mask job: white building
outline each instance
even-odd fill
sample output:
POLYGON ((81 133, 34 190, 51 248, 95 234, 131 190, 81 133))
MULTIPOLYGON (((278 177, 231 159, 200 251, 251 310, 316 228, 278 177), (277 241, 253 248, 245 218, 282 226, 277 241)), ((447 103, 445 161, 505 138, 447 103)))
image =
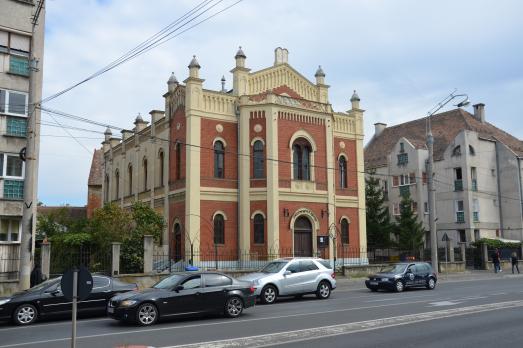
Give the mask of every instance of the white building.
MULTIPOLYGON (((36 87, 33 91, 35 100, 41 100, 42 84, 42 77, 45 9, 39 7, 40 1, 32 0, 0 0, 0 292, 14 283, 18 276, 19 252, 22 226, 23 200, 24 185, 34 185, 35 196, 27 200, 34 202, 33 206, 34 224, 36 220, 36 178, 30 183, 25 181, 25 164, 20 158, 19 153, 27 144, 27 138, 29 79, 29 59, 32 55, 39 59, 39 71, 34 74, 34 83, 36 87), (39 15, 34 34, 32 28, 32 19, 39 10, 39 15)), ((38 108, 35 116, 40 117, 38 108)))
MULTIPOLYGON (((434 136, 434 176, 436 195, 436 225, 439 244, 443 246, 441 239, 445 233, 452 239, 452 243, 455 247, 457 242, 470 242, 482 238, 501 238, 517 240, 523 240, 523 214, 522 171, 523 142, 515 137, 485 121, 484 104, 476 104, 474 108, 474 115, 460 109, 453 110, 432 116, 432 129, 434 136)), ((409 190, 414 203, 413 208, 418 214, 426 229, 426 245, 430 246, 429 233, 426 163, 428 158, 428 151, 426 145, 426 117, 390 127, 382 123, 375 123, 375 134, 365 149, 365 166, 367 171, 374 169, 387 193, 388 198, 387 203, 392 218, 399 214, 399 204, 401 200, 401 193, 409 190)))

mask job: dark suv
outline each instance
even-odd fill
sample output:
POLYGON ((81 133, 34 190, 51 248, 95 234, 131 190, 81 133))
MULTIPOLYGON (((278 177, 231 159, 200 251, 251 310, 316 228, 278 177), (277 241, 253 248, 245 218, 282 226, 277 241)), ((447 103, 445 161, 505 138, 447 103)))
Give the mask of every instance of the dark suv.
POLYGON ((409 287, 425 287, 430 290, 435 288, 437 280, 437 276, 430 264, 423 262, 415 262, 411 263, 398 263, 385 267, 378 273, 369 277, 369 279, 365 281, 365 285, 372 291, 376 291, 379 289, 386 289, 398 292, 400 292, 409 287))

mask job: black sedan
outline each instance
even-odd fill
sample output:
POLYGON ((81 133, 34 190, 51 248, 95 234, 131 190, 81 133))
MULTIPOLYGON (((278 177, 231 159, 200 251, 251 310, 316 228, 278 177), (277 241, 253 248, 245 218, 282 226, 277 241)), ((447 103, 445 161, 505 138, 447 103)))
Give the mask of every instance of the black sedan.
MULTIPOLYGON (((71 313, 72 307, 72 302, 66 299, 60 289, 60 283, 61 277, 48 280, 34 287, 24 291, 16 293, 9 297, 0 297, 0 320, 11 320, 18 325, 28 325, 33 323, 39 318, 64 315, 71 313)), ((90 296, 86 299, 78 302, 78 314, 105 314, 106 309, 109 299, 119 293, 127 292, 133 290, 137 290, 137 285, 122 282, 116 279, 110 277, 98 275, 93 275, 93 288, 90 296)))
POLYGON ((369 279, 365 281, 365 285, 372 291, 376 291, 379 289, 386 289, 401 292, 406 288, 415 287, 425 287, 430 290, 435 288, 437 280, 437 275, 433 270, 430 264, 423 262, 417 262, 413 263, 402 263, 394 264, 383 269, 378 273, 369 277, 369 279))
POLYGON ((244 308, 254 306, 256 297, 254 293, 255 289, 252 282, 240 281, 223 274, 214 272, 181 272, 174 273, 159 282, 151 288, 119 295, 112 298, 107 309, 109 316, 117 320, 133 322, 143 325, 151 325, 155 323, 161 318, 208 313, 222 313, 228 317, 238 317, 242 312, 244 308))

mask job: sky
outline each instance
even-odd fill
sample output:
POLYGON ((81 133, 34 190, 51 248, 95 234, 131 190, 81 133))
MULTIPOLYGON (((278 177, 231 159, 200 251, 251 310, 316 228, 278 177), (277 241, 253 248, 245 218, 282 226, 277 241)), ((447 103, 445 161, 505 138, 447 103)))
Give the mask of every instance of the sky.
MULTIPOLYGON (((206 89, 220 89, 220 79, 224 74, 228 88, 232 88, 232 70, 236 51, 241 45, 247 57, 246 65, 254 71, 271 66, 274 60, 274 49, 280 46, 289 49, 289 64, 313 82, 317 66, 322 65, 329 88, 329 100, 336 111, 348 111, 353 90, 357 90, 364 112, 365 142, 371 139, 376 121, 393 125, 425 116, 432 107, 455 89, 468 95, 472 104, 484 102, 487 121, 519 138, 523 138, 523 108, 520 102, 523 96, 523 2, 516 0, 446 0, 430 1, 408 0, 244 0, 208 21, 47 103, 43 106, 128 129, 132 128, 135 117, 139 112, 149 121, 149 111, 164 108, 163 94, 167 91, 166 82, 172 71, 181 82, 189 75, 187 65, 195 54, 201 66, 200 74, 206 89)), ((177 19, 198 4, 200 0, 46 0, 45 49, 43 64, 44 81, 43 96, 49 96, 92 74, 177 19)), ((87 183, 93 150, 101 146, 103 134, 69 130, 76 140, 59 127, 42 126, 38 198, 46 205, 86 205, 87 183)), ((41 121, 68 125, 104 132, 103 128, 43 114, 41 121)), ((224 0, 200 19, 238 1, 224 0)))

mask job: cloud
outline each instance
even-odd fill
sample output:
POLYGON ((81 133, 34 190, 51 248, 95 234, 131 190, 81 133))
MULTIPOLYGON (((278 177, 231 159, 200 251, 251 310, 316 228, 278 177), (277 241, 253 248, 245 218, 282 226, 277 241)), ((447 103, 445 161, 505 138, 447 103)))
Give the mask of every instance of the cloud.
MULTIPOLYGON (((513 122, 521 117, 517 101, 523 93, 523 72, 519 64, 523 59, 523 23, 519 18, 523 5, 518 1, 445 1, 431 2, 411 0, 383 1, 321 1, 245 0, 229 10, 157 48, 52 101, 46 106, 122 127, 131 127, 137 112, 146 116, 151 109, 163 109, 163 93, 172 70, 181 82, 188 75, 187 66, 193 54, 197 55, 205 88, 220 89, 220 77, 225 74, 228 88, 232 85, 229 71, 234 65, 234 55, 239 45, 243 45, 249 69, 257 70, 272 65, 274 48, 280 46, 289 48, 289 63, 311 80, 318 65, 324 67, 330 87, 330 100, 336 110, 348 110, 353 89, 358 90, 365 113, 365 129, 367 141, 373 134, 373 122, 382 121, 390 125, 421 117, 438 101, 455 88, 469 95, 472 101, 486 103, 487 120, 521 138, 523 133, 523 124, 513 122)), ((44 96, 49 95, 93 73, 195 6, 196 2, 159 0, 150 2, 136 0, 118 1, 70 1, 52 0, 47 2, 44 72, 44 96)), ((47 204, 69 203, 82 205, 86 203, 90 155, 71 138, 42 137, 39 186, 39 199, 47 204)), ((86 147, 93 149, 100 146, 100 140, 79 139, 86 147)), ((43 127, 42 134, 65 135, 60 128, 43 127)), ((60 119, 63 123, 104 131, 99 128, 60 119)), ((92 137, 97 135, 72 131, 75 135, 92 137)), ((225 0, 217 8, 234 2, 225 0)), ((53 122, 45 114, 42 119, 53 122)))

